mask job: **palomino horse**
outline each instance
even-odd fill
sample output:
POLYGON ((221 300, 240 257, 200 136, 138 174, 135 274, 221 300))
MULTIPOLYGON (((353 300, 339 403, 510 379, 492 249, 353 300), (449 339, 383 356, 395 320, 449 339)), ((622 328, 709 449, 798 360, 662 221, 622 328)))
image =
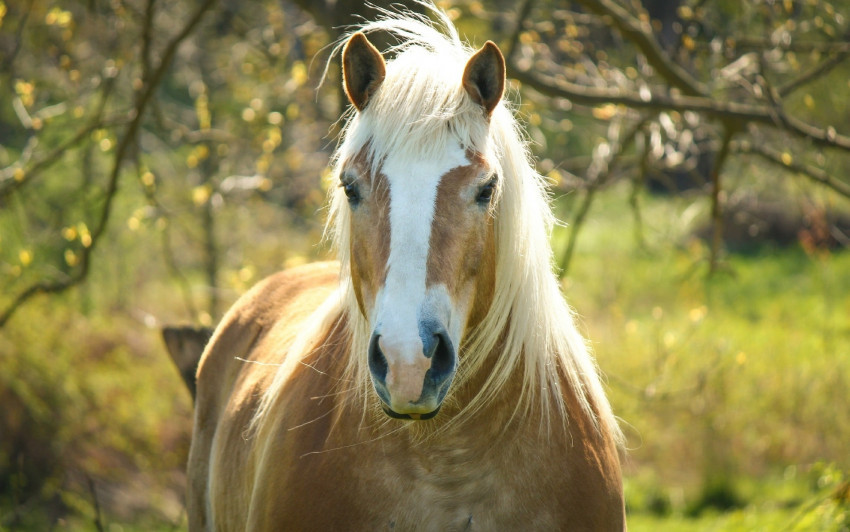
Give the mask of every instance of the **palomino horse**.
POLYGON ((265 531, 390 530, 624 530, 625 524, 619 453, 620 433, 588 350, 552 272, 548 236, 552 217, 540 176, 533 169, 517 123, 503 100, 506 66, 498 47, 489 41, 475 53, 463 45, 451 23, 441 13, 438 24, 396 14, 365 25, 347 39, 342 54, 344 86, 353 108, 334 160, 331 225, 341 262, 317 264, 279 273, 261 282, 236 303, 216 330, 198 367, 195 429, 190 453, 188 507, 191 530, 265 531), (376 30, 391 31, 405 39, 388 63, 363 35, 376 30))

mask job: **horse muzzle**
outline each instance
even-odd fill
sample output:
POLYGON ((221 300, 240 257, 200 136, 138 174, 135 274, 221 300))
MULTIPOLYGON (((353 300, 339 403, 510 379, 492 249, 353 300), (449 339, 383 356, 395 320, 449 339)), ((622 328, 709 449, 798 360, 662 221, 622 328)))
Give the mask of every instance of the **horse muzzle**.
POLYGON ((396 341, 388 335, 383 335, 377 330, 372 334, 368 352, 368 362, 373 383, 386 414, 393 418, 420 420, 431 419, 437 414, 450 386, 457 369, 457 355, 449 335, 441 324, 425 322, 419 325, 419 342, 406 342, 396 341))

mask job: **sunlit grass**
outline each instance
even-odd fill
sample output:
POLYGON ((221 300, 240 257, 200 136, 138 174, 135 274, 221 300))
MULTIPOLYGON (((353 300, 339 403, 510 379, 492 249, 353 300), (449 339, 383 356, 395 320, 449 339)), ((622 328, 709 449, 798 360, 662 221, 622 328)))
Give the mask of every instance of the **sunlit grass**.
MULTIPOLYGON (((564 283, 565 293, 578 312, 608 382, 610 397, 628 435, 627 489, 630 499, 632 530, 842 530, 848 510, 846 502, 814 506, 810 511, 836 518, 796 516, 818 493, 781 476, 787 471, 809 472, 822 460, 846 471, 850 466, 850 418, 836 412, 846 410, 850 385, 850 258, 850 253, 766 248, 745 256, 724 256, 722 271, 707 277, 707 245, 691 236, 693 214, 704 208, 681 199, 667 200, 648 199, 645 209, 645 245, 640 247, 632 236, 632 223, 623 191, 615 191, 602 199, 581 233, 575 259, 564 283), (802 529, 787 525, 800 521, 802 529)), ((567 233, 556 233, 556 249, 567 233)))

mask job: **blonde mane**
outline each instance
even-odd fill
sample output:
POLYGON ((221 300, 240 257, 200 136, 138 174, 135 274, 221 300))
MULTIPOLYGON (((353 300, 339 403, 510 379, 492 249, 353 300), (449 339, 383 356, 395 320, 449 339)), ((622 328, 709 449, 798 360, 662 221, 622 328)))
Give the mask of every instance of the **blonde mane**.
MULTIPOLYGON (((367 34, 382 30, 400 38, 401 43, 389 49, 386 77, 364 112, 349 114, 343 132, 343 140, 332 160, 331 211, 327 231, 336 248, 342 268, 340 293, 334 296, 336 302, 315 313, 313 323, 289 351, 288 358, 302 359, 312 349, 307 337, 318 338, 317 328, 329 326, 329 317, 346 313, 351 341, 345 378, 340 386, 352 390, 352 400, 363 405, 365 417, 369 412, 380 413, 379 401, 371 385, 367 361, 367 347, 371 331, 366 318, 359 311, 350 277, 350 224, 348 204, 343 192, 336 186, 343 163, 365 148, 371 161, 381 161, 387 155, 437 153, 450 141, 483 154, 500 178, 495 207, 496 283, 492 305, 482 322, 468 334, 459 350, 459 368, 451 390, 461 389, 487 365, 488 375, 472 401, 458 406, 458 412, 437 426, 461 426, 466 418, 490 404, 507 384, 521 378, 521 396, 513 416, 519 419, 538 411, 548 426, 566 426, 567 408, 561 386, 571 386, 580 406, 600 429, 610 431, 618 442, 622 437, 601 384, 593 357, 575 325, 573 313, 564 300, 552 270, 552 253, 549 240, 553 217, 543 178, 534 170, 523 132, 507 102, 499 103, 487 125, 480 108, 465 93, 460 82, 464 66, 474 50, 461 42, 456 29, 444 13, 432 7, 436 23, 408 13, 383 12, 382 18, 353 29, 367 34)), ((255 421, 262 419, 291 371, 281 367, 263 400, 255 421)), ((336 53, 351 34, 342 37, 335 49, 336 53)))

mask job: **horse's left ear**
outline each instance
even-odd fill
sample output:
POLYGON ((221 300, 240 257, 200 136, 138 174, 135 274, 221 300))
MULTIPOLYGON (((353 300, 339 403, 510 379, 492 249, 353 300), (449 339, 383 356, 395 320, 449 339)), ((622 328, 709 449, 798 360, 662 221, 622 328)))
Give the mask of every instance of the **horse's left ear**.
POLYGON ((504 57, 498 47, 492 41, 488 41, 468 61, 464 70, 462 83, 464 88, 474 101, 480 104, 489 116, 501 99, 504 92, 506 73, 504 57))
POLYGON ((384 80, 386 71, 385 61, 380 53, 368 40, 362 32, 356 32, 347 42, 342 53, 342 60, 344 84, 345 91, 350 101, 359 111, 363 111, 371 97, 384 80))

